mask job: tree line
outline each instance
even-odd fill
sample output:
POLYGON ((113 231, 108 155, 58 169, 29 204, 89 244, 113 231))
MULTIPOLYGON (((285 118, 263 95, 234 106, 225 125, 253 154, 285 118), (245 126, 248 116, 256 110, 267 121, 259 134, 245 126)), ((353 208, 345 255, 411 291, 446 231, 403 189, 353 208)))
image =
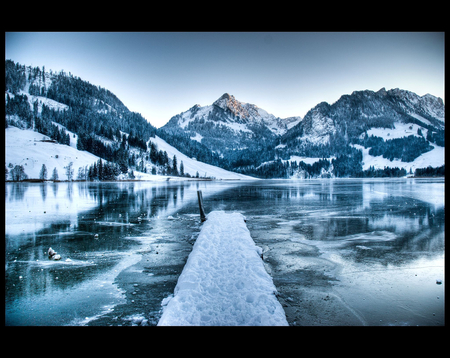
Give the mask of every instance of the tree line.
POLYGON ((429 166, 425 168, 419 168, 415 170, 415 172, 414 176, 417 177, 432 177, 445 176, 445 165, 442 165, 442 166, 434 168, 430 166, 429 166))

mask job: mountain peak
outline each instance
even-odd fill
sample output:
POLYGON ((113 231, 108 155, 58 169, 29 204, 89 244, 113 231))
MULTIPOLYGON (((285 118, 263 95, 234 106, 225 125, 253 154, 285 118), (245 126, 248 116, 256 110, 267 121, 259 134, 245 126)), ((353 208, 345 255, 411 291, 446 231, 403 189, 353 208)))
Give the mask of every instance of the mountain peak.
POLYGON ((214 105, 221 108, 226 111, 230 111, 231 112, 233 116, 238 116, 242 118, 247 118, 249 115, 248 110, 244 107, 242 103, 237 100, 236 100, 234 96, 227 93, 224 93, 220 98, 213 103, 213 105, 214 105))
POLYGON ((234 96, 227 93, 224 93, 221 97, 216 100, 213 104, 218 106, 224 109, 227 107, 229 102, 237 102, 234 96))
POLYGON ((386 94, 387 96, 387 92, 385 88, 385 87, 382 87, 377 93, 377 94, 385 96, 386 94))
POLYGON ((228 100, 230 99, 234 99, 234 96, 231 95, 227 93, 225 93, 218 99, 221 100, 219 99, 224 99, 228 100))

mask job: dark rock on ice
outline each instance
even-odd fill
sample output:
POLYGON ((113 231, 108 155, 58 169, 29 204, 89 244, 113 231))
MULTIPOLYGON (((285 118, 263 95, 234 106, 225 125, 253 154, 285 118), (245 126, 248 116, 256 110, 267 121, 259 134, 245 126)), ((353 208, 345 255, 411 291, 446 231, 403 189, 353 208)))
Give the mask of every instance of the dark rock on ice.
POLYGON ((61 256, 55 251, 50 247, 48 250, 48 258, 52 260, 60 260, 61 258, 61 256))

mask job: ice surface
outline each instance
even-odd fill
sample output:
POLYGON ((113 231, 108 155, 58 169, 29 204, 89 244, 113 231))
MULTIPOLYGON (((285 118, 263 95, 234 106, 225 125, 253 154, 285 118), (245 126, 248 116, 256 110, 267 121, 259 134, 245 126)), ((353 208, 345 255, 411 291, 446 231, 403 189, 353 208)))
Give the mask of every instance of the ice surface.
POLYGON ((161 317, 161 301, 172 293, 200 229, 208 223, 199 224, 197 190, 202 190, 206 213, 214 210, 239 211, 247 217, 247 226, 255 243, 263 248, 265 269, 270 273, 289 324, 306 326, 345 325, 445 325, 445 180, 441 178, 427 179, 399 178, 370 178, 365 179, 240 181, 156 182, 78 183, 7 183, 5 195, 5 325, 135 325, 144 317, 140 324, 156 325, 161 317), (59 261, 48 260, 47 251, 50 246, 63 256, 59 261), (140 294, 132 295, 134 283, 139 283, 140 294), (435 283, 442 278, 441 286, 435 283))
POLYGON ((244 217, 238 213, 228 213, 221 211, 214 211, 209 214, 196 242, 175 288, 174 295, 163 300, 163 313, 158 325, 162 326, 167 325, 261 325, 265 326, 280 325, 287 325, 285 314, 283 309, 275 296, 276 290, 271 278, 266 271, 260 256, 263 249, 256 246, 252 239, 244 221, 244 217))

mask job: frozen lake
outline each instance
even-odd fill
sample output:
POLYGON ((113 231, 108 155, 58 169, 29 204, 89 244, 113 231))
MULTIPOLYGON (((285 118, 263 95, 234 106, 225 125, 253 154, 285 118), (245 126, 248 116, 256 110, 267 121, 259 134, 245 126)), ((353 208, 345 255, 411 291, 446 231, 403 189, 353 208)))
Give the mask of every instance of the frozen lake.
POLYGON ((263 249, 264 264, 280 294, 278 298, 284 309, 289 325, 426 325, 431 326, 444 325, 445 288, 444 269, 445 231, 444 179, 341 179, 335 180, 283 181, 254 181, 86 183, 6 183, 5 191, 5 325, 156 325, 161 315, 161 301, 172 293, 201 227, 197 201, 197 190, 202 190, 206 213, 215 210, 237 211, 246 216, 248 228, 255 243, 263 249), (50 246, 62 256, 61 261, 50 261, 46 255, 50 246))

